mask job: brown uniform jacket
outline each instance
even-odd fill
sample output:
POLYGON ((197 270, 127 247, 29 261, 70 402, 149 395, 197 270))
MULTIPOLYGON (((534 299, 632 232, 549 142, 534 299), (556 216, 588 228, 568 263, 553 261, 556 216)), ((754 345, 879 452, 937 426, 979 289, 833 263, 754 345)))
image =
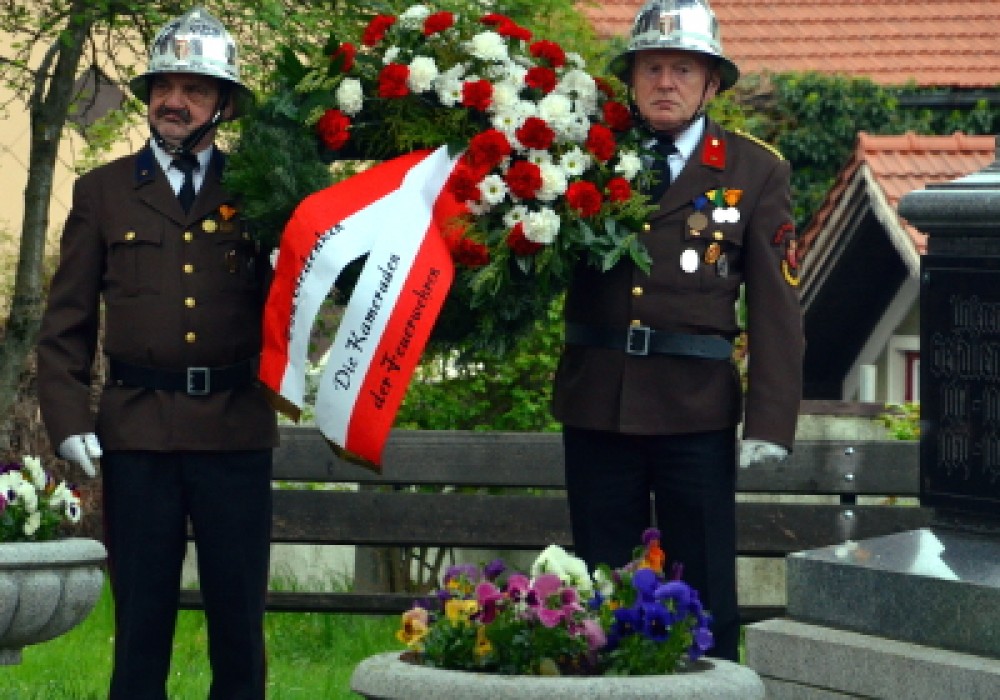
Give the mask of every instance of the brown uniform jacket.
POLYGON ((605 274, 585 265, 577 268, 566 298, 565 319, 570 322, 620 328, 623 334, 631 323, 674 332, 721 335, 732 340, 738 333, 736 305, 741 284, 745 283, 749 342, 748 387, 744 403, 738 373, 733 362, 667 355, 629 356, 624 351, 584 345, 566 345, 554 384, 554 414, 563 424, 583 428, 638 434, 691 433, 732 427, 745 419, 743 437, 766 440, 791 449, 801 394, 802 328, 797 289, 795 246, 790 204, 788 163, 765 147, 708 121, 703 139, 663 197, 660 209, 651 215, 642 238, 653 260, 649 276, 630 263, 621 263, 605 274), (700 206, 708 221, 706 228, 693 232, 689 219, 699 204, 699 196, 714 192, 716 198, 729 196, 732 207, 718 199, 700 206), (681 257, 688 248, 697 252, 699 263, 695 272, 682 271, 681 257), (714 221, 713 210, 735 208, 739 221, 714 221), (721 261, 710 262, 715 252, 707 253, 713 242, 720 245, 721 261))
MULTIPOLYGON (((225 158, 216 150, 190 214, 185 214, 149 147, 82 175, 75 184, 72 205, 61 239, 59 265, 51 285, 37 349, 39 398, 43 419, 54 447, 68 436, 96 430, 88 396, 102 310, 105 324, 104 353, 120 361, 157 368, 219 367, 258 357, 261 349, 261 323, 264 294, 261 264, 235 205, 220 183, 225 158)), ((270 448, 277 444, 276 417, 259 386, 253 386, 196 397, 179 392, 115 386, 104 386, 95 425, 104 450, 237 450, 270 448)))

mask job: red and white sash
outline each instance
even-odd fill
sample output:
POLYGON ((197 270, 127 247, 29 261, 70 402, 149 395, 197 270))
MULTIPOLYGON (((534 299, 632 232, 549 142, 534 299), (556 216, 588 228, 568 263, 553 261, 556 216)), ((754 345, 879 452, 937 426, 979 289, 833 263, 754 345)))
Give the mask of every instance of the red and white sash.
POLYGON ((283 411, 297 418, 303 404, 310 333, 322 303, 346 265, 367 253, 368 257, 343 316, 326 361, 315 406, 316 422, 324 437, 350 457, 378 470, 384 445, 395 416, 454 277, 453 264, 441 232, 450 219, 464 210, 443 188, 457 159, 441 149, 415 152, 378 165, 306 198, 294 211, 282 235, 274 277, 264 314, 264 344, 259 379, 274 392, 283 411))

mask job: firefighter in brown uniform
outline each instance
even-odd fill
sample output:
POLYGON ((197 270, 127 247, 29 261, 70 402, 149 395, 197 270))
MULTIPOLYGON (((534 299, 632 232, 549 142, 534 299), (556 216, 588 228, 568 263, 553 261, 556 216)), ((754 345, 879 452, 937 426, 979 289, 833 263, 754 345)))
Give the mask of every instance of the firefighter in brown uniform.
POLYGON ((242 224, 239 206, 222 187, 223 154, 213 146, 217 126, 252 104, 252 94, 239 80, 235 43, 217 19, 198 7, 167 24, 157 35, 147 72, 129 83, 135 95, 147 104, 152 139, 141 151, 84 174, 76 183, 37 349, 40 402, 45 426, 58 453, 94 476, 101 456, 105 534, 116 613, 114 665, 109 696, 114 699, 165 699, 188 520, 193 528, 208 627, 209 656, 212 672, 211 699, 263 698, 265 685, 263 615, 268 573, 272 450, 277 444, 276 416, 255 381, 261 338, 264 265, 242 224), (103 306, 109 375, 94 417, 88 396, 103 306))
POLYGON ((563 424, 567 487, 576 552, 592 566, 601 561, 617 567, 629 560, 643 530, 652 524, 649 493, 655 493, 655 519, 669 563, 682 563, 684 578, 697 589, 713 617, 714 656, 736 660, 738 651, 735 526, 736 466, 786 456, 792 446, 801 390, 802 333, 788 163, 763 144, 724 129, 704 116, 705 102, 738 80, 738 68, 722 54, 715 15, 702 0, 651 0, 638 13, 628 48, 611 66, 630 87, 635 110, 670 165, 669 184, 641 237, 653 260, 649 275, 628 263, 604 273, 582 264, 574 275, 565 303, 566 341, 554 384, 554 414, 563 424), (744 397, 730 342, 738 336, 737 299, 744 286, 748 327, 748 385, 744 397), (742 443, 736 436, 742 422, 742 443))

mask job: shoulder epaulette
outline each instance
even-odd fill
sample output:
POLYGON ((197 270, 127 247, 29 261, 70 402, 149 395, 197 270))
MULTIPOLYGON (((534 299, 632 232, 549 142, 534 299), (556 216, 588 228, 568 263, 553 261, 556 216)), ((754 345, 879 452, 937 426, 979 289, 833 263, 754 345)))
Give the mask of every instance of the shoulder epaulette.
POLYGON ((734 130, 735 134, 758 145, 771 153, 780 160, 785 160, 785 159, 781 152, 773 145, 749 133, 739 130, 734 130))

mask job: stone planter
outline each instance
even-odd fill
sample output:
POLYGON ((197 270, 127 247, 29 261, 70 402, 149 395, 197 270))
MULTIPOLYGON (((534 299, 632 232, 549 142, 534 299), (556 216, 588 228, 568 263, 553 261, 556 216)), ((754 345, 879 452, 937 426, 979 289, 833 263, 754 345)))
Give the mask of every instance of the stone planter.
POLYGON ((92 539, 71 538, 44 542, 24 542, 0 544, 0 665, 20 664, 22 647, 52 639, 72 629, 89 615, 100 595, 103 583, 102 565, 106 558, 106 551, 102 543, 92 539))
POLYGON ((670 675, 618 677, 559 677, 507 676, 435 669, 402 661, 399 652, 389 652, 370 657, 358 665, 351 678, 351 689, 366 698, 384 700, 407 700, 418 697, 458 700, 547 700, 654 699, 755 700, 765 697, 764 685, 757 674, 749 668, 727 661, 708 659, 698 662, 692 670, 670 675))

